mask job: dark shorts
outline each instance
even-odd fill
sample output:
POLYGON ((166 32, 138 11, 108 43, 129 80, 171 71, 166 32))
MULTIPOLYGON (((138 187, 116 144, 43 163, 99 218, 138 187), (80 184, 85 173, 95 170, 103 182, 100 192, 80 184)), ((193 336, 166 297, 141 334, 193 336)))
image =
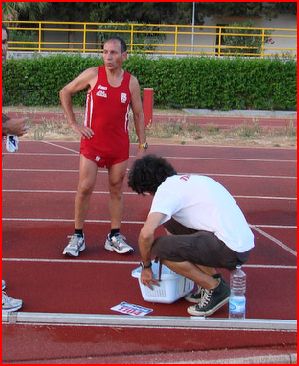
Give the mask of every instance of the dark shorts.
POLYGON ((169 235, 157 238, 153 244, 152 253, 161 260, 163 261, 163 259, 176 262, 188 261, 192 263, 210 267, 217 267, 221 268, 234 269, 237 264, 242 264, 246 262, 249 256, 249 251, 239 253, 234 251, 229 248, 211 232, 202 230, 196 230, 187 228, 172 219, 164 224, 164 227, 173 235, 169 235))

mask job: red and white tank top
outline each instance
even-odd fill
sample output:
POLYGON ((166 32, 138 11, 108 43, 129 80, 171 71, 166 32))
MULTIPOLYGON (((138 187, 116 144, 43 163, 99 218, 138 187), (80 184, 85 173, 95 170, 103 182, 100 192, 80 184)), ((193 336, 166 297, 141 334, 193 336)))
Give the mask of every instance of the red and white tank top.
POLYGON ((95 87, 87 93, 84 125, 89 127, 94 131, 94 135, 91 139, 81 138, 81 148, 87 149, 91 152, 96 153, 103 158, 128 157, 129 153, 128 117, 131 98, 129 87, 130 78, 131 76, 128 72, 124 71, 123 79, 119 87, 114 87, 109 84, 106 72, 104 65, 98 68, 98 78, 95 87))

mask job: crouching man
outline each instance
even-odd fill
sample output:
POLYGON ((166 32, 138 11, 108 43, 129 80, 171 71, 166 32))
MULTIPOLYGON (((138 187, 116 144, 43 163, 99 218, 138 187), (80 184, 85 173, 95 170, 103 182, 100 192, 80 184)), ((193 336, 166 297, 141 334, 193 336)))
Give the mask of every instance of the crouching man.
POLYGON ((178 174, 168 161, 154 155, 148 155, 135 161, 129 173, 128 183, 132 190, 140 194, 148 193, 154 196, 148 216, 139 236, 138 242, 142 263, 141 282, 148 287, 158 284, 151 271, 151 259, 156 256, 168 267, 175 272, 192 280, 197 284, 197 290, 185 298, 189 301, 196 304, 187 308, 189 314, 196 316, 209 316, 229 301, 230 288, 215 268, 225 268, 232 271, 238 264, 246 262, 254 245, 254 236, 242 212, 231 195, 221 184, 206 176, 191 174, 178 174), (155 231, 160 225, 164 225, 168 234, 162 237, 154 238, 155 231))

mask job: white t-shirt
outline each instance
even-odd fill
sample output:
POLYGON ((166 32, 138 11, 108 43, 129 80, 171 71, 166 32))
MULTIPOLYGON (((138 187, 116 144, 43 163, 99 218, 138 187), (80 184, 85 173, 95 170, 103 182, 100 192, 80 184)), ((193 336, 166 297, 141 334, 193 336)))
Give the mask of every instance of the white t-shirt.
POLYGON ((247 251, 254 247, 254 236, 243 214, 232 195, 219 183, 209 177, 192 174, 176 175, 167 178, 158 188, 151 205, 150 213, 155 212, 164 213, 166 217, 162 224, 172 218, 186 227, 199 230, 205 230, 213 233, 231 249, 238 252, 242 252, 247 251))

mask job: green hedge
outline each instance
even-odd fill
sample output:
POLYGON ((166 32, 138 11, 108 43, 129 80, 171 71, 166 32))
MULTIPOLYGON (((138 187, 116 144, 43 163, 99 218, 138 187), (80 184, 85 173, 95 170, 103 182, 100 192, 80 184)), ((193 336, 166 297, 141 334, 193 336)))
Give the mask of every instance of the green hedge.
MULTIPOLYGON (((156 60, 135 56, 131 56, 126 62, 124 67, 138 78, 142 89, 146 87, 154 88, 154 99, 156 107, 182 108, 197 108, 222 110, 241 109, 274 110, 296 110, 296 62, 292 60, 284 61, 276 59, 219 59, 202 57, 183 58, 175 59, 161 58, 156 60)), ((58 91, 87 67, 101 65, 101 60, 97 58, 63 55, 55 55, 47 57, 38 57, 31 59, 16 59, 8 60, 4 67, 4 86, 5 104, 13 105, 40 106, 54 106, 59 104, 58 91)), ((74 104, 83 106, 85 102, 85 92, 81 92, 74 97, 74 104)))

